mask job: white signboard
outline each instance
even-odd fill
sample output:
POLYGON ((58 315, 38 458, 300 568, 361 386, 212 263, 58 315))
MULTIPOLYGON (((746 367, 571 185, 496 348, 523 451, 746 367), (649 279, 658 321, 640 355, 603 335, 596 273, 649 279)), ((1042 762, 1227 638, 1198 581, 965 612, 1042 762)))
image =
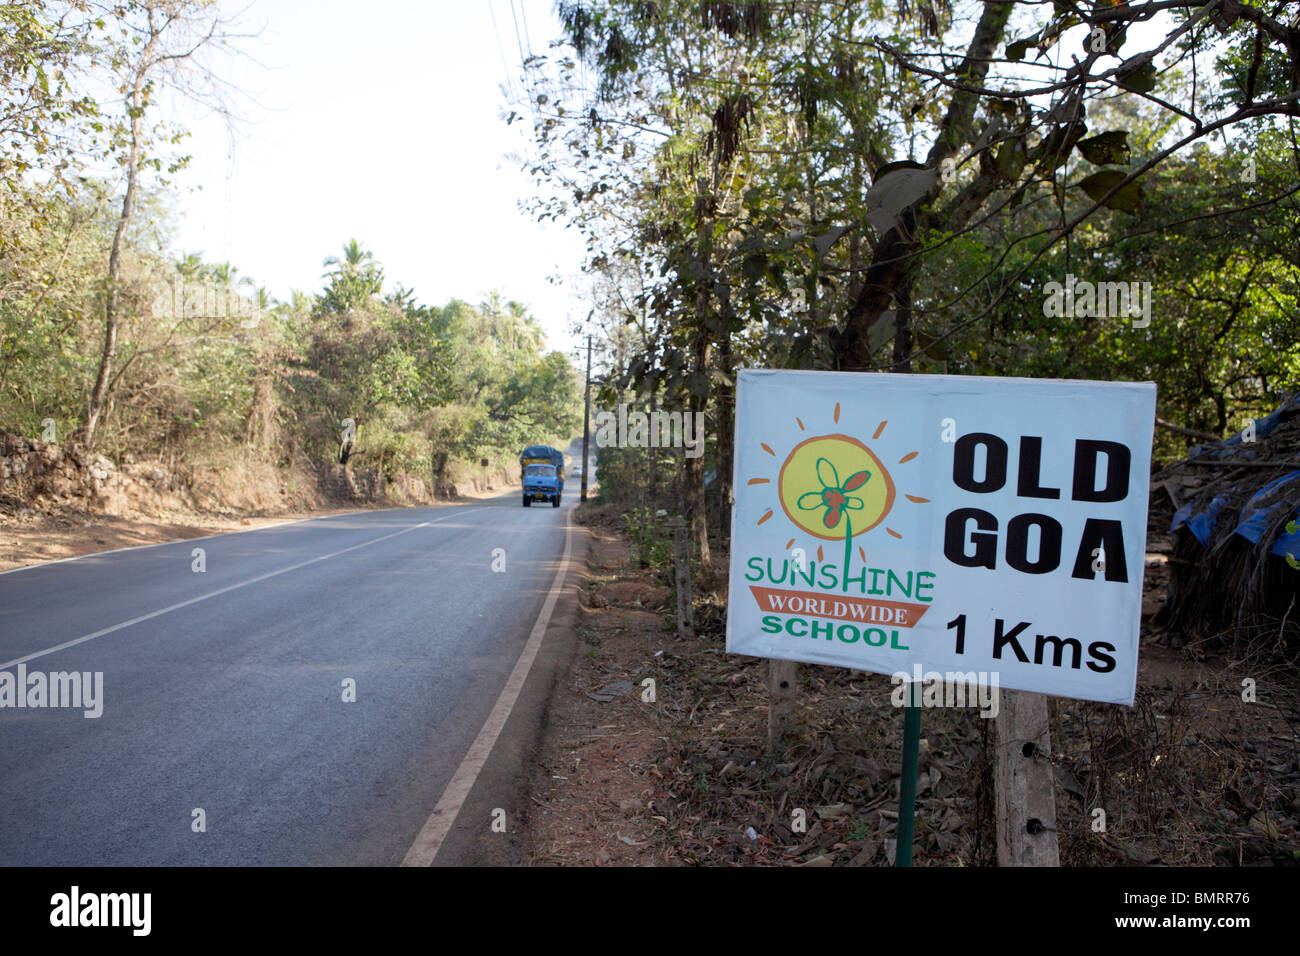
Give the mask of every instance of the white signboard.
POLYGON ((1130 705, 1135 692, 1155 385, 974 377, 765 370, 744 370, 738 383, 727 652, 841 666, 887 674, 990 673, 1000 687, 1130 705))

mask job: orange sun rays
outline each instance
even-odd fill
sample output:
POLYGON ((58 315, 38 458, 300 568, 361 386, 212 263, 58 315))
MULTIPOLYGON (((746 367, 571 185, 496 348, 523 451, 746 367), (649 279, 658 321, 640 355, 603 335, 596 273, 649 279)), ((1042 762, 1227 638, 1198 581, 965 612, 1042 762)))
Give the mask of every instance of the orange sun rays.
MULTIPOLYGON (((879 422, 872 436, 873 441, 880 439, 888 424, 888 419, 879 422)), ((907 493, 903 496, 910 502, 919 504, 930 503, 931 499, 907 493)), ((747 480, 746 484, 752 486, 772 483, 772 479, 763 477, 755 477, 747 480)), ((919 451, 911 451, 898 460, 898 464, 905 464, 919 457, 919 451)), ((774 511, 769 507, 757 521, 756 525, 762 525, 773 517, 774 511)), ((832 414, 833 422, 839 424, 841 409, 841 404, 836 402, 832 414)), ((774 457, 779 457, 770 445, 765 442, 760 442, 760 449, 774 457)), ((904 536, 893 528, 885 527, 885 531, 894 538, 901 540, 904 536)), ((859 544, 858 553, 865 565, 867 560, 864 548, 859 544)), ((795 421, 802 432, 807 430, 802 418, 796 417, 795 421)), ((785 546, 786 552, 793 548, 797 539, 792 537, 785 546)), ((818 545, 817 556, 819 562, 823 560, 823 547, 818 545)))

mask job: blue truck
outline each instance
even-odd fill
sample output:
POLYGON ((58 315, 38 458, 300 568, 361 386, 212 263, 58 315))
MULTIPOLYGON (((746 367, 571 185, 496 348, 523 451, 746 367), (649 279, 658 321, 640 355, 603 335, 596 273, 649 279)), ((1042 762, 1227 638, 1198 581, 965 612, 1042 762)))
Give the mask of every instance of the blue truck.
POLYGON ((559 507, 563 490, 564 470, 564 454, 551 446, 530 446, 521 453, 520 461, 523 490, 522 505, 527 508, 535 501, 550 501, 553 507, 559 507))

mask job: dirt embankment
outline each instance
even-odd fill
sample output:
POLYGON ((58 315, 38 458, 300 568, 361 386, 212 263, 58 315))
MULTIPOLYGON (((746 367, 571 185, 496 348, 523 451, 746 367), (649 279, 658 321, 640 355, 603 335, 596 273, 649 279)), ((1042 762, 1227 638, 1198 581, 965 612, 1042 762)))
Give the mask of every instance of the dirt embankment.
POLYGON ((0 570, 107 550, 202 536, 316 515, 360 509, 426 505, 467 500, 499 492, 518 483, 512 465, 470 468, 436 495, 431 482, 416 476, 302 460, 281 468, 234 447, 213 453, 207 460, 186 463, 114 461, 104 455, 24 438, 0 431, 0 570))

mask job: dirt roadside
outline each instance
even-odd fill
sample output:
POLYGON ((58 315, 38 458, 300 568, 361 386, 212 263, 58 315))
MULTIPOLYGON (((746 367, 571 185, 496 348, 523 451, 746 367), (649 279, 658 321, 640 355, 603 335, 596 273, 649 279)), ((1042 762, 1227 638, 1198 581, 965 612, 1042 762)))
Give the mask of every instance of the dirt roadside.
MULTIPOLYGON (((558 678, 531 781, 531 809, 524 841, 532 865, 677 865, 886 866, 894 859, 902 727, 888 676, 801 664, 796 728, 778 755, 766 755, 766 661, 724 654, 724 571, 696 581, 697 640, 676 639, 671 592, 657 569, 642 567, 619 525, 617 508, 589 503, 577 513, 592 539, 572 669, 558 678)), ((1300 861, 1300 699, 1291 674, 1234 659, 1230 648, 1177 645, 1148 624, 1161 602, 1165 570, 1158 554, 1149 556, 1138 699, 1133 709, 1049 698, 1062 865, 1297 865, 1300 861), (1243 679, 1258 687, 1255 702, 1243 700, 1243 679), (1097 808, 1106 810, 1106 830, 1095 830, 1097 808)), ((914 865, 925 866, 991 865, 994 861, 990 724, 973 709, 936 708, 923 714, 914 865)))
MULTIPOLYGON (((403 507, 390 502, 369 504, 358 502, 342 507, 257 515, 225 515, 173 512, 158 516, 139 514, 115 516, 85 510, 69 509, 53 513, 0 514, 0 571, 90 554, 253 529, 270 525, 345 513, 403 507)), ((437 507, 475 501, 496 496, 511 490, 500 488, 479 493, 461 493, 457 497, 411 507, 437 507)))

